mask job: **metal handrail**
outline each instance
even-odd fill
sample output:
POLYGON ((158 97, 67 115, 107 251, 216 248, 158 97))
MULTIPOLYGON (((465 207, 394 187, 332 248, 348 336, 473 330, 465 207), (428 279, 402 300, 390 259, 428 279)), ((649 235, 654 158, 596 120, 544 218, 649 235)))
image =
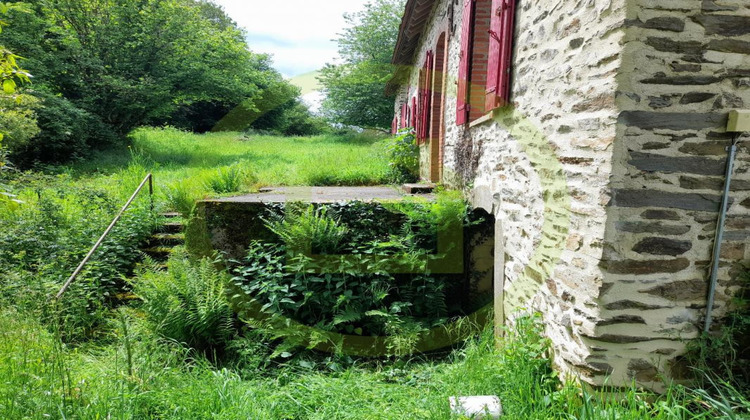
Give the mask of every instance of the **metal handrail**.
POLYGON ((117 215, 92 248, 65 283, 55 297, 56 300, 59 300, 83 269, 111 231, 147 183, 148 184, 150 199, 151 197, 151 209, 153 212, 153 176, 150 172, 140 184, 127 202, 122 208, 117 215))

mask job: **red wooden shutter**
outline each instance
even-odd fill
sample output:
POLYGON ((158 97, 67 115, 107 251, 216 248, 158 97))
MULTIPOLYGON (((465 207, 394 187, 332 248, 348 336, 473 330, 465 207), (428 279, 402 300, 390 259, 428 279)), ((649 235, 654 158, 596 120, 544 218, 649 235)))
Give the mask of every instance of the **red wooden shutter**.
POLYGON ((427 56, 425 62, 425 81, 423 103, 423 109, 421 125, 422 129, 422 138, 426 140, 429 136, 429 123, 431 115, 432 86, 433 76, 434 55, 431 50, 427 52, 427 56))
POLYGON ((504 106, 510 102, 510 82, 512 66, 513 39, 514 35, 515 18, 516 0, 502 0, 499 38, 501 45, 498 70, 497 94, 499 98, 499 106, 504 106))
POLYGON ((398 116, 396 115, 394 115, 391 128, 391 134, 396 134, 398 130, 398 116))
POLYGON ((424 142, 428 136, 428 124, 430 113, 431 91, 432 78, 431 73, 433 62, 433 52, 428 50, 423 67, 420 71, 419 80, 418 102, 417 107, 418 111, 416 125, 417 138, 419 142, 424 142))
POLYGON ((503 6, 506 0, 492 0, 491 13, 489 49, 485 110, 489 111, 499 106, 500 101, 498 89, 500 69, 500 59, 502 47, 502 40, 501 36, 502 32, 503 6))
POLYGON ((510 98, 510 77, 512 61, 512 51, 514 30, 515 8, 516 0, 493 0, 490 35, 490 46, 485 108, 489 110, 506 105, 510 98))
POLYGON ((469 68, 471 60, 472 49, 473 21, 475 0, 464 0, 462 23, 461 45, 461 49, 459 65, 457 93, 457 107, 456 124, 459 125, 465 124, 468 120, 469 110, 469 68))
POLYGON ((406 128, 407 124, 407 114, 408 116, 407 109, 407 104, 402 104, 401 109, 401 122, 400 127, 401 129, 406 128))
POLYGON ((423 112, 424 111, 422 107, 423 103, 424 89, 424 85, 425 73, 423 67, 419 72, 419 79, 416 100, 417 98, 416 107, 415 105, 416 113, 415 117, 416 123, 415 127, 415 132, 418 142, 422 139, 422 130, 421 123, 423 112))
POLYGON ((412 97, 411 115, 410 118, 410 127, 416 129, 417 118, 417 101, 416 97, 412 97))

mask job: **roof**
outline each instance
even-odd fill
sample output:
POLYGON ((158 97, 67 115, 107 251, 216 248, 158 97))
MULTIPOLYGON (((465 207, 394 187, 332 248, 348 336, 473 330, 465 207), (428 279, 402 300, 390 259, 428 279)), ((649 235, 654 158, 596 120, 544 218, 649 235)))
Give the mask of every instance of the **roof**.
POLYGON ((408 0, 406 4, 392 61, 395 65, 409 65, 413 64, 415 52, 422 34, 424 30, 433 7, 435 0, 408 0))
POLYGON ((414 63, 416 50, 419 45, 420 39, 424 31, 434 4, 436 0, 407 0, 392 60, 392 63, 398 66, 393 78, 387 84, 386 89, 386 93, 390 95, 396 92, 399 86, 403 84, 408 78, 408 74, 411 67, 414 63))

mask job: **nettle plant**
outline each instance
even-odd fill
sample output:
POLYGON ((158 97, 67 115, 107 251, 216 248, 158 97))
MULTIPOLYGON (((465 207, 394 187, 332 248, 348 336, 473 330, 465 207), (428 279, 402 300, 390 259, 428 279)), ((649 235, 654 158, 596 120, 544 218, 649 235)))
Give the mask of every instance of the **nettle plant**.
POLYGON ((232 282, 236 290, 262 305, 262 310, 270 314, 286 317, 321 330, 354 335, 397 335, 404 332, 422 331, 445 324, 451 317, 461 315, 461 310, 450 299, 462 286, 460 276, 432 273, 429 269, 430 262, 444 256, 436 252, 436 232, 440 229, 463 229, 468 222, 466 203, 459 196, 445 196, 432 203, 423 202, 392 205, 387 209, 383 206, 358 203, 340 204, 329 207, 288 206, 284 214, 267 217, 266 226, 279 239, 273 242, 253 241, 243 261, 234 261, 232 282))

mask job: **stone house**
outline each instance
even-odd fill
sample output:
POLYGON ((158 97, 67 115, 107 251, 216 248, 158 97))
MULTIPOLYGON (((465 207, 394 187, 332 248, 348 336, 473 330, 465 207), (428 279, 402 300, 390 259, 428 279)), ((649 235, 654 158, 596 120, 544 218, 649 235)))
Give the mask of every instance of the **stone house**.
MULTIPOLYGON (((681 379, 681 359, 687 341, 702 333, 708 300, 709 277, 727 160, 727 150, 734 138, 726 129, 729 110, 750 107, 750 4, 743 0, 408 0, 393 60, 401 68, 387 88, 396 94, 394 129, 414 126, 421 149, 421 178, 466 188, 476 205, 495 215, 495 306, 498 323, 511 322, 515 314, 531 310, 540 312, 553 345, 554 362, 563 375, 573 375, 595 385, 628 385, 632 383, 659 390, 667 378, 681 379)), ((750 258, 750 141, 739 141, 712 315, 717 320, 731 308, 731 298, 743 286, 738 277, 741 262, 750 258)))

